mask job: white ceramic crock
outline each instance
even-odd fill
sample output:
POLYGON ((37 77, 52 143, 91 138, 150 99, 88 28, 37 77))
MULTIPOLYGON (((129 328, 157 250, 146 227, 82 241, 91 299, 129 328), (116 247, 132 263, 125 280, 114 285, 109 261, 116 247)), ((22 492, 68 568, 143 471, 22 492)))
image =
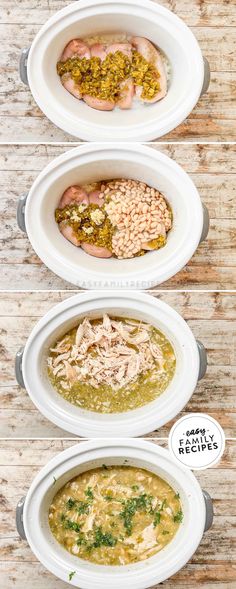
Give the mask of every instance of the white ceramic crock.
POLYGON ((111 288, 145 289, 160 284, 174 275, 190 260, 201 240, 206 238, 208 230, 208 210, 203 208, 199 194, 191 179, 177 163, 167 156, 150 147, 139 144, 105 144, 99 143, 80 146, 56 158, 41 172, 31 188, 28 195, 19 200, 18 209, 18 224, 22 230, 26 230, 33 248, 44 263, 61 278, 82 288, 111 288), (156 251, 150 252, 143 256, 127 260, 107 259, 99 259, 91 256, 73 245, 62 236, 55 221, 54 214, 63 191, 71 185, 121 177, 132 178, 144 182, 160 191, 164 194, 173 210, 173 227, 169 233, 166 246, 156 251))
POLYGON ((91 141, 134 140, 149 141, 162 136, 175 128, 188 116, 209 84, 209 66, 205 59, 205 80, 204 76, 204 61, 197 41, 189 28, 174 13, 160 5, 149 0, 81 0, 62 9, 49 19, 36 36, 29 51, 24 49, 21 57, 20 68, 21 79, 29 85, 35 101, 50 120, 65 131, 81 139, 91 141), (171 66, 171 75, 167 97, 154 104, 126 111, 117 109, 111 112, 102 112, 90 108, 82 101, 78 101, 64 89, 56 72, 56 64, 65 46, 71 39, 104 33, 121 32, 146 37, 155 44, 166 54, 171 66))
POLYGON ((178 466, 168 451, 151 442, 126 439, 109 442, 100 439, 75 445, 53 458, 36 476, 26 496, 18 505, 16 521, 19 534, 27 540, 34 554, 48 570, 64 581, 69 581, 69 572, 75 572, 70 585, 84 589, 117 589, 121 587, 133 589, 144 589, 162 582, 180 570, 191 558, 201 541, 204 531, 211 526, 213 518, 212 502, 208 494, 200 488, 199 484, 191 471, 178 466), (153 472, 167 481, 180 496, 184 518, 174 539, 161 551, 145 561, 126 566, 110 566, 96 565, 72 555, 64 549, 55 539, 50 530, 48 522, 48 513, 50 504, 57 491, 72 478, 87 470, 101 466, 103 463, 110 465, 127 465, 140 467, 153 472))
POLYGON ((206 354, 203 345, 197 343, 189 327, 179 314, 168 305, 152 296, 144 293, 106 291, 103 295, 99 291, 75 295, 58 304, 43 317, 34 328, 27 342, 23 352, 19 352, 16 361, 16 375, 19 383, 26 388, 33 402, 41 412, 51 421, 63 429, 76 435, 90 438, 95 437, 109 437, 140 436, 159 428, 177 415, 187 403, 193 393, 199 379, 206 373, 206 354), (87 315, 92 318, 101 317, 104 312, 121 317, 129 317, 149 322, 163 332, 172 344, 174 348, 176 357, 176 369, 174 377, 165 391, 159 398, 140 408, 127 412, 112 414, 102 414, 82 409, 66 401, 52 386, 48 378, 46 361, 49 349, 55 342, 87 315))

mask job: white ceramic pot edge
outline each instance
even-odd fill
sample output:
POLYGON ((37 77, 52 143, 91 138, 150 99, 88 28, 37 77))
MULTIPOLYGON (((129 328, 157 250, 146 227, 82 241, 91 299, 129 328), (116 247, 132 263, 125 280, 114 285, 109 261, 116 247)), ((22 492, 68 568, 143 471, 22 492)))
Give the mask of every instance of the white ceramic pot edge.
MULTIPOLYGON (((28 521, 28 513, 31 501, 39 485, 50 476, 52 480, 57 478, 57 468, 59 477, 68 470, 68 460, 85 453, 82 463, 86 463, 86 453, 89 458, 91 452, 95 451, 103 458, 103 452, 110 448, 110 456, 114 450, 114 456, 117 448, 121 448, 125 458, 125 452, 127 448, 137 452, 137 460, 139 456, 138 452, 145 451, 149 453, 149 461, 155 464, 158 457, 163 457, 169 465, 170 471, 174 471, 174 479, 178 470, 178 474, 176 480, 182 484, 185 489, 187 495, 190 490, 195 499, 196 510, 194 532, 185 546, 184 551, 178 558, 178 562, 171 563, 168 567, 168 573, 158 577, 158 570, 148 570, 147 561, 141 564, 137 579, 137 574, 132 574, 132 567, 124 567, 118 580, 116 578, 114 567, 108 567, 98 566, 96 576, 91 576, 89 571, 82 575, 78 564, 78 574, 71 580, 71 585, 85 589, 110 589, 111 583, 114 589, 120 589, 119 582, 128 582, 131 589, 146 589, 157 583, 160 583, 170 577, 185 566, 194 553, 202 539, 206 517, 206 508, 201 487, 191 471, 177 465, 167 450, 145 440, 137 440, 126 438, 118 441, 110 442, 104 439, 83 442, 65 450, 55 457, 45 466, 40 471, 34 479, 26 496, 23 514, 23 523, 27 540, 34 554, 48 570, 68 583, 69 564, 66 570, 60 561, 60 571, 58 571, 58 563, 53 561, 48 554, 42 556, 42 551, 31 537, 28 521), (103 576, 103 572, 108 571, 108 575, 103 576)), ((47 486, 52 483, 48 481, 47 486)), ((74 569, 76 570, 76 563, 74 569)))
POLYGON ((162 273, 157 280, 155 269, 148 273, 148 277, 143 277, 143 270, 137 271, 132 277, 132 284, 127 284, 122 282, 123 278, 122 274, 117 272, 113 283, 109 283, 107 275, 99 272, 93 271, 93 278, 91 281, 91 272, 84 269, 80 271, 80 279, 76 282, 76 286, 90 289, 95 288, 100 290, 113 286, 120 289, 125 288, 132 289, 143 288, 144 282, 146 289, 161 284, 180 271, 191 258, 198 246, 201 238, 203 223, 203 209, 201 200, 197 189, 189 175, 173 160, 168 156, 148 146, 140 144, 124 143, 118 145, 115 143, 97 143, 93 144, 79 146, 54 159, 38 176, 31 187, 26 201, 25 212, 25 216, 26 230, 30 241, 37 254, 51 271, 58 275, 64 280, 69 281, 67 268, 59 264, 50 253, 44 249, 44 244, 38 243, 31 231, 29 211, 31 198, 34 198, 34 192, 40 188, 40 184, 44 181, 45 177, 54 172, 63 164, 68 161, 94 153, 100 153, 109 149, 122 154, 126 151, 139 154, 147 157, 155 163, 162 160, 170 170, 174 170, 189 187, 189 191, 194 194, 195 202, 195 228, 188 243, 186 243, 184 251, 181 252, 181 257, 175 261, 175 268, 174 273, 171 263, 162 273))
MULTIPOLYGON (((174 129, 185 120, 192 111, 200 97, 203 85, 204 77, 204 59, 199 45, 196 38, 191 31, 180 18, 167 9, 148 0, 131 0, 121 0, 120 5, 131 5, 148 10, 155 15, 159 13, 164 14, 168 13, 168 17, 171 22, 178 23, 178 27, 182 29, 183 33, 188 39, 191 45, 191 49, 196 55, 198 68, 196 68, 196 87, 192 94, 178 112, 169 117, 168 121, 160 127, 160 131, 153 135, 153 124, 148 125, 144 121, 136 131, 132 129, 132 135, 129 139, 133 141, 149 141, 162 137, 174 129)), ((59 117, 55 115, 54 111, 50 104, 44 102, 34 86, 31 76, 32 58, 33 53, 41 37, 47 34, 51 26, 55 26, 59 23, 61 19, 74 12, 85 10, 91 6, 97 7, 102 2, 99 0, 80 0, 79 4, 74 2, 61 10, 49 19, 40 30, 35 37, 30 49, 28 57, 27 70, 28 80, 31 92, 36 102, 48 118, 58 127, 74 136, 74 127, 68 118, 61 118, 61 123, 57 122, 59 117)), ((93 125, 92 131, 87 129, 87 124, 80 120, 80 125, 81 139, 88 141, 99 141, 104 130, 101 125, 93 125)), ((123 128, 121 136, 116 138, 117 142, 122 142, 127 133, 127 129, 123 128)), ((102 4, 105 6, 112 6, 113 0, 103 0, 102 4)), ((106 141, 112 141, 112 138, 106 137, 106 141)))
MULTIPOLYGON (((84 420, 80 419, 78 435, 78 424, 73 425, 68 415, 63 417, 53 414, 43 401, 35 399, 33 391, 28 383, 27 370, 27 354, 35 338, 52 319, 59 317, 65 310, 74 308, 84 303, 92 301, 96 302, 100 301, 105 305, 107 300, 109 306, 109 300, 115 300, 116 296, 120 300, 130 299, 135 303, 137 301, 146 303, 154 317, 156 310, 161 308, 167 312, 169 316, 176 320, 187 333, 191 356, 192 370, 189 374, 184 393, 181 398, 177 396, 174 405, 168 407, 168 411, 165 410, 162 418, 158 415, 158 428, 165 424, 175 417, 184 407, 187 404, 193 393, 197 384, 200 364, 199 352, 195 338, 191 330, 185 320, 168 304, 148 294, 140 292, 127 291, 123 292, 119 291, 107 291, 103 293, 100 291, 94 291, 75 295, 56 305, 45 315, 41 318, 33 329, 27 341, 24 351, 22 361, 22 370, 24 382, 29 395, 34 403, 42 414, 48 419, 64 430, 70 432, 75 435, 90 438, 103 436, 104 424, 99 427, 93 423, 89 423, 89 419, 84 420)), ((141 436, 149 433, 157 428, 156 410, 138 417, 137 419, 137 415, 131 415, 125 431, 129 431, 129 435, 134 436, 141 436)), ((123 437, 125 430, 112 424, 107 423, 107 437, 112 438, 116 438, 123 437)))

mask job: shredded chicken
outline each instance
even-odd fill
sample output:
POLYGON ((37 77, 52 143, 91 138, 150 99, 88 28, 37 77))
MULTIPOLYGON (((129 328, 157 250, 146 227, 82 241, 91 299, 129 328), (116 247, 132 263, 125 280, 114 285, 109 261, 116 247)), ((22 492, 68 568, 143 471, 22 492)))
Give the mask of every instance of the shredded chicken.
POLYGON ((134 545, 135 549, 138 553, 141 553, 152 548, 158 544, 155 529, 152 522, 150 525, 145 528, 144 529, 141 533, 139 532, 135 534, 124 540, 124 543, 134 545), (140 540, 140 536, 141 538, 141 543, 140 540))
POLYGON ((151 326, 142 322, 136 323, 129 320, 128 322, 111 319, 105 313, 102 321, 91 322, 86 317, 77 329, 74 343, 69 343, 67 336, 49 351, 54 354, 49 359, 49 366, 55 376, 63 376, 71 387, 74 382, 83 382, 98 388, 102 385, 107 385, 117 390, 135 380, 139 375, 155 368, 162 371, 164 362, 162 350, 151 340, 151 326))
POLYGON ((82 529, 83 532, 86 533, 92 530, 93 528, 94 522, 96 515, 92 509, 90 513, 86 519, 82 529))

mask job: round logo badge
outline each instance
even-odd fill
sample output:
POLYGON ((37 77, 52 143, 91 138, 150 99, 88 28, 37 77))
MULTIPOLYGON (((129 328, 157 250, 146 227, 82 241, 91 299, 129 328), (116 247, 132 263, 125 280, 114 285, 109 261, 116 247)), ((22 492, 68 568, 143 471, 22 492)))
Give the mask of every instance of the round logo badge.
POLYGON ((218 462, 223 454, 225 446, 225 437, 224 432, 218 422, 207 414, 197 413, 192 413, 180 419, 175 423, 170 432, 168 441, 169 449, 175 459, 187 468, 194 470, 199 470, 211 467, 218 462))

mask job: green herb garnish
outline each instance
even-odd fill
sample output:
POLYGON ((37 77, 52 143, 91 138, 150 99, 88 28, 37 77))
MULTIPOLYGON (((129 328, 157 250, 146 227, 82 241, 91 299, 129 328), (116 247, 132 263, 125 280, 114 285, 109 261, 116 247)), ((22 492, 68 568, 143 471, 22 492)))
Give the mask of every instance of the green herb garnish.
POLYGON ((76 541, 76 543, 78 546, 85 545, 86 547, 87 543, 87 542, 83 533, 84 532, 80 532, 78 537, 76 541))
POLYGON ((67 519, 66 518, 64 525, 65 529, 69 529, 74 531, 78 533, 81 529, 81 526, 75 522, 71 520, 67 519))
POLYGON ((73 577, 76 573, 76 571, 72 571, 71 573, 70 571, 68 578, 69 576, 69 581, 71 581, 73 577))
POLYGON ((69 498, 69 499, 66 503, 67 510, 68 509, 70 510, 75 508, 79 515, 84 514, 88 514, 89 510, 89 502, 87 502, 71 499, 73 498, 69 498))
POLYGON ((183 514, 182 510, 179 510, 174 516, 173 519, 175 523, 179 522, 177 523, 182 522, 183 518, 183 514))
POLYGON ((92 501, 94 499, 94 495, 92 490, 91 487, 88 487, 85 491, 85 495, 92 501))
POLYGON ((165 507, 167 506, 167 501, 168 500, 164 499, 161 505, 160 510, 161 512, 164 508, 165 507))
POLYGON ((155 513, 153 523, 154 528, 160 523, 161 515, 160 511, 159 511, 155 513))
POLYGON ((132 531, 132 519, 137 511, 144 511, 149 513, 153 513, 152 502, 153 498, 154 497, 145 493, 137 497, 134 497, 122 502, 124 509, 120 512, 119 516, 123 519, 124 526, 126 530, 127 535, 131 535, 132 531))
POLYGON ((70 510, 74 508, 76 504, 76 501, 71 498, 69 498, 69 499, 66 503, 66 507, 70 510))
POLYGON ((76 509, 79 515, 86 514, 90 513, 89 512, 89 511, 90 504, 87 502, 80 501, 82 502, 78 502, 76 509))
POLYGON ((117 544, 117 540, 111 533, 107 532, 103 532, 101 526, 95 528, 94 537, 93 547, 96 548, 103 546, 108 546, 113 547, 117 544))
POLYGON ((154 512, 154 516, 153 525, 155 528, 160 522, 161 516, 161 512, 162 512, 167 503, 166 499, 164 499, 158 511, 154 512))

